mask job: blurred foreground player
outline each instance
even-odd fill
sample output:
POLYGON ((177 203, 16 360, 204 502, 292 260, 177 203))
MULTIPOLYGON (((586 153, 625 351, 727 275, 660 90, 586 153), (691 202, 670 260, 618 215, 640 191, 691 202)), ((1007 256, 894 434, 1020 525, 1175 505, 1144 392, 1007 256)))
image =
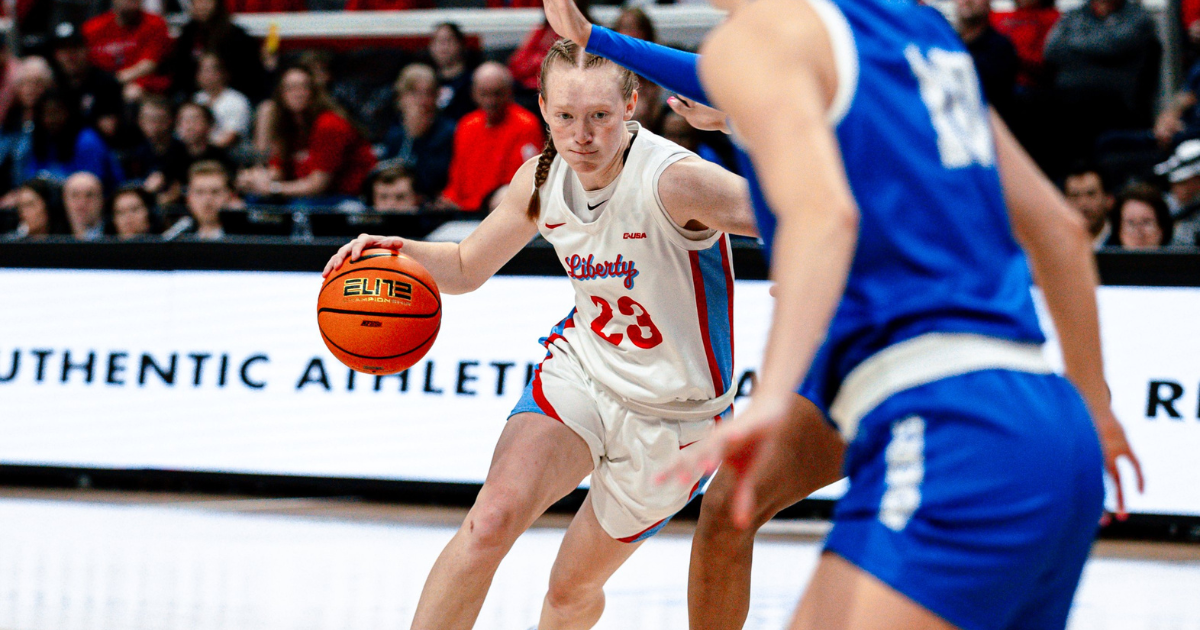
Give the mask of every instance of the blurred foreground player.
POLYGON ((547 53, 540 76, 540 104, 552 136, 542 155, 521 165, 498 208, 461 244, 429 243, 364 235, 343 247, 326 268, 326 275, 370 245, 399 249, 425 265, 445 294, 474 291, 539 233, 554 246, 573 283, 576 307, 542 340, 548 351, 502 431, 484 486, 463 525, 433 566, 416 611, 413 628, 469 628, 475 623, 495 571, 517 538, 547 509, 591 474, 591 489, 567 531, 552 571, 538 627, 542 630, 592 627, 604 609, 603 584, 645 539, 654 534, 695 495, 703 481, 701 473, 684 489, 654 484, 679 451, 706 439, 718 418, 730 415, 736 390, 732 382, 732 264, 727 233, 754 234, 745 181, 630 122, 638 100, 632 73, 561 40, 547 53))
POLYGON ((886 0, 760 0, 754 3, 726 0, 731 18, 709 36, 698 66, 711 99, 728 114, 750 157, 767 204, 756 207, 760 232, 772 246, 777 303, 761 374, 750 409, 684 458, 675 471, 688 477, 725 459, 745 481, 739 509, 752 501, 749 491, 783 441, 797 385, 830 416, 847 440, 846 467, 851 489, 839 503, 823 557, 792 622, 792 628, 1063 628, 1103 507, 1102 471, 1122 455, 1138 466, 1113 415, 1102 371, 1090 240, 1080 221, 984 102, 970 56, 953 30, 933 8, 886 0), (1039 280, 1061 339, 1069 381, 1053 374, 1042 355, 1043 338, 1032 303, 1030 263, 1039 280))

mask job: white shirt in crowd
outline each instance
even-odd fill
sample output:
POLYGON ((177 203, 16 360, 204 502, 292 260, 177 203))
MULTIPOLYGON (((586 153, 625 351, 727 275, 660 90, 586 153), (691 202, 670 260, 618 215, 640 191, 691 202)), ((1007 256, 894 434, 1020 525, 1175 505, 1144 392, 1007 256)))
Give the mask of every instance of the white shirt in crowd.
POLYGON ((212 131, 212 140, 215 141, 229 131, 235 132, 242 138, 248 137, 252 118, 252 107, 246 96, 237 91, 227 87, 216 99, 212 99, 207 93, 202 91, 197 93, 193 99, 197 103, 209 107, 213 112, 216 122, 212 131))

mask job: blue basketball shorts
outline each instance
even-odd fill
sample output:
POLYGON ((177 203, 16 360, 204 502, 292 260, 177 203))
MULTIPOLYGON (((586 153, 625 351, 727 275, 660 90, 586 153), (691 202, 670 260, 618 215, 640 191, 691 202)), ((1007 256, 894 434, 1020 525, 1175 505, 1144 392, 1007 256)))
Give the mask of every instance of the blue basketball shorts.
POLYGON ((894 393, 862 416, 845 456, 850 489, 838 504, 825 547, 939 616, 964 630, 1063 629, 1103 509, 1103 461, 1099 441, 1081 397, 1069 382, 1054 374, 988 369, 943 378, 894 393))

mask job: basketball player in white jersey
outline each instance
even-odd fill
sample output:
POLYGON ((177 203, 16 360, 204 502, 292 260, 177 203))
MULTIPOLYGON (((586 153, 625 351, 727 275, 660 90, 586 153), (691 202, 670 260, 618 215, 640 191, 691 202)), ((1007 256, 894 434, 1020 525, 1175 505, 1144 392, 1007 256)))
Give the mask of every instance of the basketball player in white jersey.
POLYGON ((575 288, 575 306, 543 342, 548 353, 502 431, 484 486, 460 529, 435 563, 414 616, 413 628, 469 628, 474 624, 497 566, 518 537, 534 520, 591 474, 591 489, 566 533, 552 572, 538 627, 542 630, 592 627, 604 610, 603 584, 633 551, 691 499, 703 481, 698 475, 688 490, 656 485, 653 480, 681 450, 709 435, 717 419, 729 415, 735 390, 732 381, 732 267, 727 233, 754 235, 755 231, 745 181, 630 122, 637 100, 635 76, 563 39, 551 49, 542 66, 540 105, 552 135, 544 153, 519 169, 500 206, 461 244, 415 242, 400 238, 363 235, 346 245, 327 264, 325 275, 372 246, 398 249, 418 260, 433 274, 443 292, 454 294, 475 290, 539 233, 554 246, 575 288))

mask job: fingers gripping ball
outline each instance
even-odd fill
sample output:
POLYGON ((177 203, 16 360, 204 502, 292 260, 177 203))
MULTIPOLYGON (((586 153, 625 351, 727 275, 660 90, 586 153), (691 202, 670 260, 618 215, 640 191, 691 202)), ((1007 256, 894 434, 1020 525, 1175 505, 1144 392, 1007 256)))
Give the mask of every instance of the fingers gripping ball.
POLYGON ((388 249, 368 249, 355 261, 348 260, 325 280, 318 298, 318 325, 327 347, 342 362, 356 371, 378 375, 399 373, 420 361, 432 346, 439 332, 442 312, 439 289, 429 272, 412 258, 388 249))

